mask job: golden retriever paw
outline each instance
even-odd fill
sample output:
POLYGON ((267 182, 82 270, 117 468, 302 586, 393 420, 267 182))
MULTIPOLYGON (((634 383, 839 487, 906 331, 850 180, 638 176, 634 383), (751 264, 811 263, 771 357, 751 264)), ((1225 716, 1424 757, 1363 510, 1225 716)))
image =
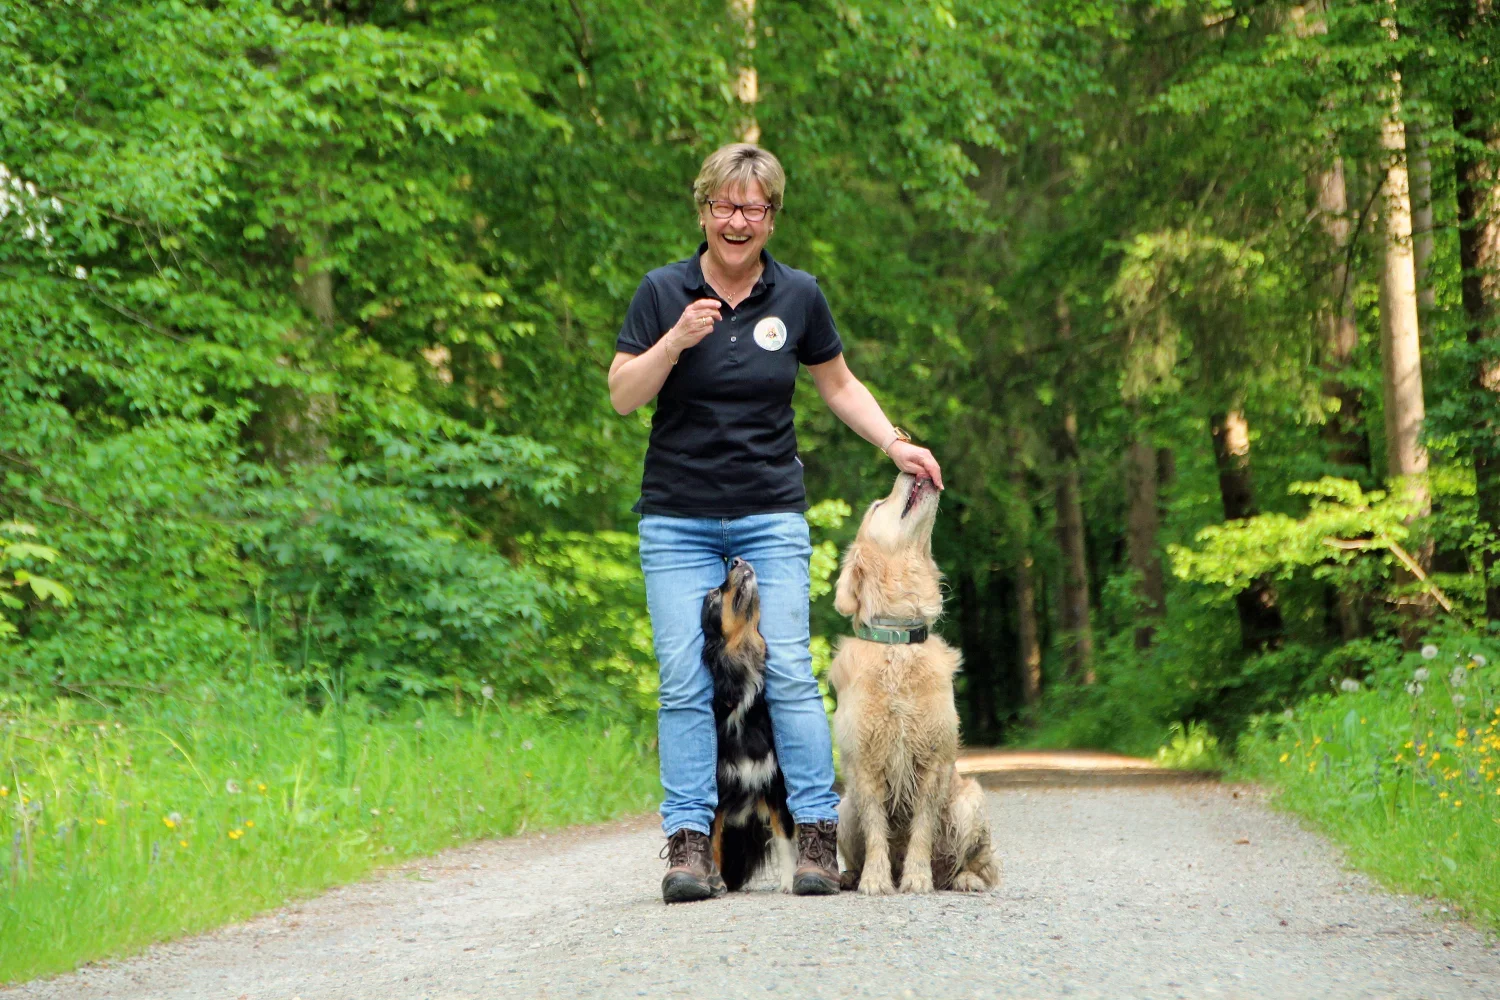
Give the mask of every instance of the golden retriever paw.
POLYGON ((888 875, 884 878, 872 876, 868 871, 862 874, 857 890, 860 894, 868 896, 876 896, 891 895, 895 893, 895 888, 888 875))
POLYGON ((900 887, 901 893, 929 894, 935 891, 929 865, 914 866, 914 870, 903 875, 900 887))
POLYGON ((983 892, 988 891, 989 887, 984 879, 974 872, 968 871, 961 871, 953 878, 952 890, 962 892, 983 892))

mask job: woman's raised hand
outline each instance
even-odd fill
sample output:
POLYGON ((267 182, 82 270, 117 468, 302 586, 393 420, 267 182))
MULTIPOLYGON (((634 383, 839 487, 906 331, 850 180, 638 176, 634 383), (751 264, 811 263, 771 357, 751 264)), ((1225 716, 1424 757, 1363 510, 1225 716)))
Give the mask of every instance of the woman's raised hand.
POLYGON ((682 352, 696 345, 714 329, 714 325, 721 319, 721 301, 714 298, 705 298, 694 301, 688 305, 675 325, 664 335, 665 347, 670 361, 674 364, 682 352))

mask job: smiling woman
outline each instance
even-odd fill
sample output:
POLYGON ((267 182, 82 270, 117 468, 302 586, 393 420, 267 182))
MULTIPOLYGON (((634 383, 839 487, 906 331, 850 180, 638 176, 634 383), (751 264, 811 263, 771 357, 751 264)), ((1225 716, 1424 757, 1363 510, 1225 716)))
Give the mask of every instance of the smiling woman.
POLYGON ((827 301, 813 276, 775 261, 765 249, 783 205, 786 181, 781 162, 759 146, 733 143, 707 156, 693 188, 703 240, 693 257, 651 271, 642 282, 624 319, 609 377, 611 402, 622 416, 656 399, 639 503, 641 554, 660 676, 659 742, 669 866, 662 891, 666 902, 700 899, 722 893, 723 882, 709 854, 707 837, 717 801, 713 688, 703 664, 699 609, 707 592, 721 584, 728 561, 742 559, 754 565, 762 598, 761 630, 768 647, 765 693, 798 838, 798 864, 792 888, 798 895, 838 892, 836 805, 829 731, 809 652, 809 545, 806 496, 791 403, 799 367, 806 364, 830 410, 904 469, 941 485, 941 472, 933 456, 892 425, 864 385, 849 371, 827 301))

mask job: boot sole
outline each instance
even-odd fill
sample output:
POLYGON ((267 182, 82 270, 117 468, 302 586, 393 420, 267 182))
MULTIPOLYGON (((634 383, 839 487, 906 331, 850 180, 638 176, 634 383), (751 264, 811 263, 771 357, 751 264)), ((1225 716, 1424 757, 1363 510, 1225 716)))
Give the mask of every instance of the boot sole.
POLYGON ((797 876, 794 881, 792 894, 801 896, 818 895, 837 895, 840 891, 840 882, 822 875, 808 873, 797 876))
POLYGON ((706 882, 685 873, 677 873, 666 877, 662 884, 663 901, 668 904, 699 901, 725 894, 721 883, 717 887, 711 882, 706 882))

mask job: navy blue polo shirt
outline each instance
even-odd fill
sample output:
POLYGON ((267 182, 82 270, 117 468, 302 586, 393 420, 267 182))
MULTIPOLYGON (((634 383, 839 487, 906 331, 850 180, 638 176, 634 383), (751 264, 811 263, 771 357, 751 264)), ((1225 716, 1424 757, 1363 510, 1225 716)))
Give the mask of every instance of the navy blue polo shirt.
MULTIPOLYGON (((826 300, 812 275, 780 264, 762 249, 763 274, 737 309, 722 303, 720 322, 695 346, 683 351, 657 396, 637 513, 722 518, 764 513, 805 511, 808 507, 795 434, 792 400, 799 364, 816 365, 836 358, 843 349, 826 300)), ((615 346, 619 352, 638 355, 650 349, 678 320, 688 304, 700 298, 720 298, 704 278, 699 257, 708 249, 705 242, 692 257, 649 272, 634 295, 615 346)))

